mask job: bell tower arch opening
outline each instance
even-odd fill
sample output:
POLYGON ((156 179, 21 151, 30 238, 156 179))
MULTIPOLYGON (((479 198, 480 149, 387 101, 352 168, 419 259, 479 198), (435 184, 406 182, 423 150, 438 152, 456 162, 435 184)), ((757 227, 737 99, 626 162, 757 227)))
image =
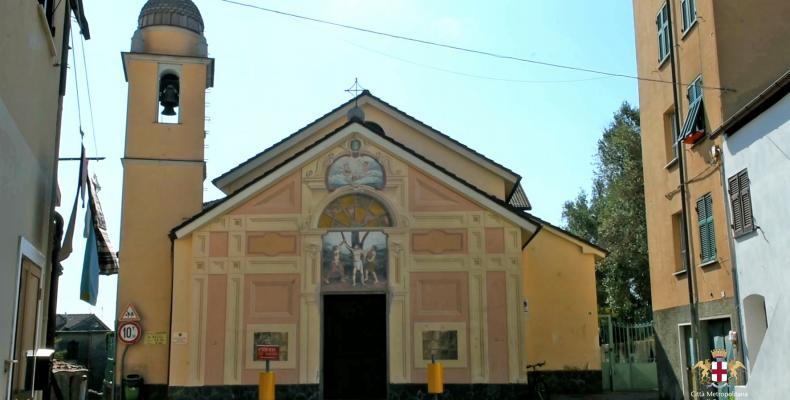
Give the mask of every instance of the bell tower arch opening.
POLYGON ((157 116, 159 123, 164 123, 175 124, 180 123, 180 68, 176 67, 179 72, 174 71, 173 66, 160 65, 160 70, 167 68, 159 74, 158 89, 158 98, 159 104, 157 116))

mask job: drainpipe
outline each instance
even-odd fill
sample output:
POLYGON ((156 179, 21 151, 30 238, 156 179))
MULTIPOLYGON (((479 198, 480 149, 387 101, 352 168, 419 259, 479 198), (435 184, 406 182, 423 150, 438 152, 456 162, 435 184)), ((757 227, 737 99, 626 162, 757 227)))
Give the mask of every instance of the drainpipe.
MULTIPOLYGON (((58 262, 63 224, 62 217, 55 210, 57 201, 56 196, 58 189, 58 173, 59 151, 64 98, 66 90, 66 85, 68 66, 68 41, 70 30, 70 18, 71 10, 69 1, 63 1, 64 11, 60 60, 59 69, 58 101, 55 131, 55 143, 53 151, 52 170, 52 181, 50 189, 51 197, 48 218, 49 229, 48 236, 51 249, 49 266, 50 270, 48 303, 47 308, 45 339, 46 347, 54 349, 55 341, 55 329, 57 317, 57 300, 59 281, 59 277, 62 273, 62 268, 58 262)), ((43 400, 50 400, 52 390, 43 390, 43 400)), ((57 385, 54 381, 54 374, 50 385, 57 385)))
MULTIPOLYGON (((693 256, 690 248, 691 240, 688 221, 688 202, 686 190, 685 149, 681 141, 678 145, 678 154, 679 190, 681 197, 681 233, 686 239, 684 245, 688 292, 691 329, 691 337, 693 349, 688 349, 693 353, 695 361, 701 359, 699 340, 699 320, 697 304, 696 279, 693 256)), ((680 106, 677 75, 677 64, 675 58, 676 49, 674 45, 674 28, 672 22, 673 9, 671 0, 667 0, 666 4, 668 9, 668 18, 670 54, 670 62, 672 77, 673 99, 675 111, 673 120, 676 132, 681 132, 680 119, 680 106)), ((692 377, 689 381, 687 395, 693 399, 691 379, 697 379, 692 377)), ((685 360, 681 360, 684 366, 685 374, 685 360)))
POLYGON ((62 218, 55 212, 58 183, 57 175, 58 171, 59 153, 64 96, 65 96, 68 65, 68 41, 70 30, 70 16, 71 10, 69 1, 63 1, 64 15, 59 71, 58 104, 56 123, 54 156, 52 164, 52 170, 51 201, 49 213, 49 243, 53 246, 50 264, 49 297, 47 321, 47 327, 45 337, 46 346, 54 349, 54 339, 56 320, 58 284, 62 269, 57 261, 61 238, 56 233, 56 218, 59 218, 62 226, 62 218))
MULTIPOLYGON (((727 234, 730 250, 730 256, 734 293, 734 302, 736 315, 738 338, 736 347, 736 351, 740 350, 741 357, 747 366, 747 380, 751 367, 748 357, 748 349, 743 342, 744 338, 744 327, 745 325, 744 316, 741 310, 741 303, 738 274, 737 270, 736 251, 734 238, 732 232, 733 221, 730 206, 730 200, 724 166, 724 154, 721 150, 720 161, 720 179, 724 194, 725 211, 728 224, 727 234)), ((722 136, 722 140, 726 140, 726 136, 722 136)))

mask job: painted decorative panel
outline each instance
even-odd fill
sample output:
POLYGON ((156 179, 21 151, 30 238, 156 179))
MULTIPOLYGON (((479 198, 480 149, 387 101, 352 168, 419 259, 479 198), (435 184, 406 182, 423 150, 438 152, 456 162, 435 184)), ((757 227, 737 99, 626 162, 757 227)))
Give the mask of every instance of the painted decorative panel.
POLYGON ((488 328, 488 335, 487 342, 489 353, 489 357, 487 365, 491 383, 506 383, 508 378, 508 328, 507 323, 508 313, 507 296, 506 277, 504 272, 487 272, 486 283, 486 299, 488 308, 486 321, 488 328))
POLYGON ((209 239, 209 257, 226 257, 228 254, 228 232, 211 232, 209 239))
POLYGON ((277 256, 284 255, 296 255, 298 243, 298 235, 294 233, 264 232, 249 232, 247 239, 247 255, 277 256))
POLYGON ((248 322, 278 322, 295 321, 298 317, 298 275, 288 274, 246 274, 245 279, 245 317, 248 322))
POLYGON ((414 211, 437 211, 441 212, 456 211, 477 211, 481 209, 453 190, 421 173, 412 168, 409 173, 410 197, 410 209, 414 211))
POLYGON ((331 191, 341 187, 350 185, 354 186, 359 185, 364 185, 372 187, 376 189, 382 189, 385 185, 385 172, 381 164, 374 158, 368 155, 351 153, 351 155, 347 155, 341 156, 334 160, 327 171, 326 178, 326 183, 327 189, 331 191))
POLYGON ((417 254, 422 253, 438 254, 459 253, 465 253, 467 249, 466 238, 466 230, 457 229, 455 230, 433 230, 425 232, 416 232, 412 233, 412 251, 417 254))
POLYGON ((301 202, 301 195, 299 174, 294 174, 282 181, 277 183, 251 199, 241 206, 231 212, 230 215, 253 214, 269 214, 298 213, 301 202))
POLYGON ((291 369, 296 367, 296 361, 297 357, 294 353, 297 348, 296 326, 292 324, 253 324, 247 326, 247 344, 245 353, 246 365, 247 369, 265 369, 265 361, 257 359, 258 352, 257 347, 261 345, 275 345, 279 347, 279 359, 270 362, 271 367, 277 369, 291 369))
POLYGON ((457 321, 467 321, 469 302, 468 295, 468 273, 464 272, 412 272, 411 277, 412 315, 415 321, 444 321, 448 322, 457 321))
POLYGON ((204 350, 205 354, 206 364, 211 366, 211 368, 205 368, 204 375, 204 383, 208 385, 218 385, 223 383, 224 373, 225 338, 226 332, 225 328, 227 291, 227 276, 215 275, 208 277, 207 287, 206 332, 205 346, 204 350))
POLYGON ((467 328, 465 323, 414 323, 414 348, 415 352, 414 365, 417 368, 425 368, 433 356, 447 368, 461 368, 467 366, 468 353, 467 338, 467 328))
POLYGON ((505 250, 505 237, 503 228, 485 228, 485 241, 486 253, 503 253, 505 250))
POLYGON ((431 360, 433 356, 437 360, 458 360, 458 330, 426 330, 422 332, 422 360, 431 360))
POLYGON ((379 231, 331 231, 323 236, 321 277, 324 290, 384 289, 387 287, 388 271, 388 238, 386 233, 379 231))
POLYGON ((321 228, 363 228, 388 227, 392 226, 392 220, 386 208, 381 202, 370 196, 362 194, 349 194, 337 198, 330 203, 325 209, 319 219, 318 226, 321 228))

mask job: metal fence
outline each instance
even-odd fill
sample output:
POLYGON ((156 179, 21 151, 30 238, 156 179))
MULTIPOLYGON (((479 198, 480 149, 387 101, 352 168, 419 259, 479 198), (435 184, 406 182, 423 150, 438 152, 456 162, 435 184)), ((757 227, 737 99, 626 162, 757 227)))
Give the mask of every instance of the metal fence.
POLYGON ((617 322, 607 315, 600 316, 600 325, 601 353, 604 389, 614 391, 645 390, 657 390, 657 373, 655 359, 656 352, 655 335, 652 322, 629 324, 617 322))

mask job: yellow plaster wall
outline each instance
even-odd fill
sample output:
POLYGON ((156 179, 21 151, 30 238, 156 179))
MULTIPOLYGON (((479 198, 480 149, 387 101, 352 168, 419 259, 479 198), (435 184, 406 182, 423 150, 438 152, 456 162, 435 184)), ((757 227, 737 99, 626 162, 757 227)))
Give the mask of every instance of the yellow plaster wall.
POLYGON ((205 45, 205 39, 196 33, 182 28, 166 26, 163 25, 159 26, 154 25, 147 27, 140 32, 143 40, 143 48, 138 50, 147 53, 169 55, 192 56, 200 55, 205 56, 205 54, 200 54, 205 50, 201 47, 205 45))
MULTIPOLYGON (((667 152, 670 131, 665 114, 673 109, 672 85, 644 81, 639 84, 640 115, 648 242, 653 310, 660 310, 688 304, 687 274, 676 275, 678 268, 674 251, 679 244, 672 229, 672 216, 681 211, 678 165, 667 152)), ((720 137, 704 140, 694 146, 680 145, 684 152, 688 186, 687 197, 691 251, 694 256, 694 270, 702 302, 734 296, 733 290, 728 237, 729 233, 720 174, 721 163, 711 163, 709 152, 712 145, 722 146, 720 137), (707 193, 712 193, 717 256, 715 265, 700 268, 700 241, 695 208, 696 200, 707 193)), ((752 50, 752 46, 722 41, 716 37, 722 29, 731 31, 730 35, 742 35, 732 20, 730 24, 719 21, 720 8, 725 5, 730 8, 737 2, 729 1, 697 1, 698 21, 686 34, 681 31, 680 1, 672 1, 679 81, 688 84, 701 74, 706 87, 726 87, 735 82, 720 74, 719 54, 723 51, 729 54, 752 50)), ((634 10, 638 72, 640 76, 668 81, 672 79, 669 60, 659 63, 655 20, 664 0, 634 0, 634 10)), ((733 96, 714 89, 706 89, 703 93, 707 128, 710 133, 720 126, 724 117, 723 96, 733 96)), ((685 86, 680 89, 680 116, 681 126, 685 121, 689 109, 685 86)), ((740 63, 749 57, 729 57, 727 63, 740 63)), ((744 4, 740 8, 749 15, 757 13, 744 4)), ((741 16, 730 15, 737 20, 741 16)))
POLYGON ((366 105, 363 109, 366 114, 366 119, 377 123, 382 126, 386 134, 406 146, 416 151, 427 159, 435 161, 451 172, 489 194, 502 199, 506 196, 504 180, 492 172, 483 168, 477 163, 465 157, 461 157, 453 150, 436 142, 425 135, 413 129, 404 123, 394 118, 371 105, 366 105), (453 160, 451 163, 443 160, 453 160))
POLYGON ((127 118, 126 149, 126 157, 155 158, 163 158, 185 160, 203 160, 203 151, 205 118, 205 95, 207 67, 203 64, 183 63, 180 79, 180 104, 178 109, 181 119, 178 124, 156 124, 159 112, 158 103, 158 82, 159 76, 158 63, 147 60, 130 58, 126 66, 129 85, 127 118))
POLYGON ((524 334, 528 364, 546 361, 545 370, 562 370, 567 369, 600 370, 601 364, 598 337, 598 320, 596 296, 595 259, 594 254, 584 254, 580 246, 548 227, 544 227, 524 250, 523 265, 523 282, 524 294, 530 306, 526 318, 524 334))
MULTIPOLYGON (((192 322, 195 317, 191 301, 181 301, 173 300, 172 305, 172 311, 171 334, 175 337, 182 332, 181 336, 186 338, 172 343, 170 350, 170 366, 169 375, 170 385, 177 386, 190 386, 195 384, 189 378, 197 374, 192 369, 199 364, 189 360, 190 339, 200 341, 194 335, 191 329, 192 322)), ((173 299, 181 298, 190 292, 191 263, 193 244, 193 238, 190 236, 185 238, 174 241, 173 250, 173 299)))
MULTIPOLYGON (((124 165, 123 218, 121 231, 118 303, 119 310, 132 302, 142 317, 143 332, 169 332, 172 276, 171 245, 168 235, 171 228, 182 222, 184 217, 196 213, 201 207, 202 185, 202 168, 191 165, 164 165, 160 162, 136 162, 126 161, 124 165)), ((168 345, 138 343, 127 353, 125 373, 140 373, 148 384, 167 383, 168 345)), ((119 344, 118 351, 122 352, 124 345, 119 344)), ((120 375, 120 368, 115 371, 120 375)))
MULTIPOLYGON (((168 382, 172 288, 184 285, 183 281, 174 282, 173 273, 184 273, 173 267, 169 231, 202 209, 204 169, 203 155, 206 76, 208 72, 207 60, 179 58, 131 55, 127 54, 125 58, 128 83, 128 97, 126 141, 123 163, 123 201, 119 258, 120 266, 118 300, 119 309, 133 303, 142 317, 143 332, 163 333, 166 338, 165 344, 148 344, 143 341, 133 346, 127 353, 125 374, 140 373, 148 384, 164 384, 168 382), (159 64, 177 65, 180 70, 180 86, 179 123, 161 124, 157 123, 159 64)), ((157 40, 171 40, 175 43, 191 40, 193 33, 175 29, 166 37, 157 40)), ((191 304, 198 304, 203 297, 193 291, 186 294, 191 304)), ((119 344, 116 359, 120 360, 125 345, 119 344)), ((180 348, 174 344, 176 359, 183 356, 180 348)), ((179 268, 183 263, 180 258, 175 264, 179 268)), ((120 377, 121 369, 116 368, 116 375, 120 377)), ((187 339, 195 344, 195 337, 187 339)), ((203 278, 204 291, 207 283, 203 278)))

